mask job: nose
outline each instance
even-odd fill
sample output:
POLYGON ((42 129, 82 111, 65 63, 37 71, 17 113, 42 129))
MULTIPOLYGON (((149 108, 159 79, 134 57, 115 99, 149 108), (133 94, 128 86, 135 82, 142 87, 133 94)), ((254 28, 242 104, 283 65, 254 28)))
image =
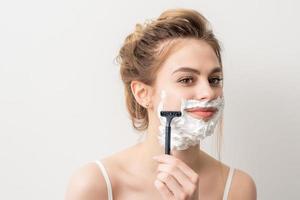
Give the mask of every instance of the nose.
POLYGON ((198 85, 195 88, 195 99, 200 100, 208 100, 208 101, 212 100, 216 96, 216 92, 213 87, 212 87, 208 81, 209 80, 201 80, 203 81, 199 81, 198 85))

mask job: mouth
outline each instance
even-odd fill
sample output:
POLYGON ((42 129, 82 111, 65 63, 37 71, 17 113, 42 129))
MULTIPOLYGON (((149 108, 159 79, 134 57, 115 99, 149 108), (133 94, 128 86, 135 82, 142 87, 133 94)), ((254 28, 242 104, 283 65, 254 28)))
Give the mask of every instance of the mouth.
POLYGON ((215 108, 210 107, 208 108, 194 108, 186 109, 186 113, 187 112, 193 116, 197 118, 205 119, 209 119, 210 118, 216 113, 217 109, 215 108))

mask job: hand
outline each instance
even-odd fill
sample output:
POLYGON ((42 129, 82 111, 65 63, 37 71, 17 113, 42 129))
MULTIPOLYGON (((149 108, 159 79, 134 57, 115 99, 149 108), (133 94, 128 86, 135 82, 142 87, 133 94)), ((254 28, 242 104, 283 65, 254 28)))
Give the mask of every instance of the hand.
POLYGON ((198 185, 198 174, 194 172, 191 168, 182 161, 174 156, 168 155, 161 155, 153 157, 153 159, 159 162, 157 179, 155 180, 154 184, 157 189, 162 196, 164 200, 198 200, 198 192, 199 194, 198 185))

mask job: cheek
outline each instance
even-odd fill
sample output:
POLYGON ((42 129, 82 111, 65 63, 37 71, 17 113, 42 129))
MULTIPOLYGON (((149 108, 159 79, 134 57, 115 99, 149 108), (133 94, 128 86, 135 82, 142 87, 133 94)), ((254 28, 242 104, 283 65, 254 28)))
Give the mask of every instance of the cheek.
POLYGON ((223 88, 220 88, 216 90, 216 95, 217 97, 222 96, 223 96, 223 88))
POLYGON ((187 97, 183 96, 183 93, 178 90, 173 90, 163 89, 165 90, 161 90, 161 92, 156 94, 155 96, 154 103, 156 110, 161 102, 162 104, 163 102, 163 110, 168 111, 180 111, 181 107, 181 101, 187 97), (162 98, 162 91, 164 91, 164 98, 162 98))

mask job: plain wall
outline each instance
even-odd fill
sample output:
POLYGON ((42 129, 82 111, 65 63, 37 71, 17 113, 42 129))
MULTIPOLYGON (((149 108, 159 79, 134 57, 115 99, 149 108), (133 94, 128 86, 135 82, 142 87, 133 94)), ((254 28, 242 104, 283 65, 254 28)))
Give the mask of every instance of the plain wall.
MULTIPOLYGON (((181 1, 99 1, 57 0, 47 1, 27 0, 0 1, 0 199, 41 199, 46 200, 63 199, 69 177, 79 166, 93 160, 102 158, 136 143, 139 135, 132 129, 125 106, 123 94, 123 87, 119 74, 119 67, 114 60, 126 36, 133 30, 136 23, 142 23, 147 19, 155 19, 164 9, 182 7, 196 9, 207 17, 222 44, 224 65, 225 121, 222 159, 224 163, 246 171, 253 177, 257 185, 258 199, 268 200, 299 199, 300 177, 299 145, 300 137, 300 97, 300 73, 299 58, 300 54, 299 1, 293 0, 275 0, 253 1, 237 0, 219 1, 215 0, 181 1)), ((203 148, 212 155, 216 155, 212 137, 204 141, 203 148)))

